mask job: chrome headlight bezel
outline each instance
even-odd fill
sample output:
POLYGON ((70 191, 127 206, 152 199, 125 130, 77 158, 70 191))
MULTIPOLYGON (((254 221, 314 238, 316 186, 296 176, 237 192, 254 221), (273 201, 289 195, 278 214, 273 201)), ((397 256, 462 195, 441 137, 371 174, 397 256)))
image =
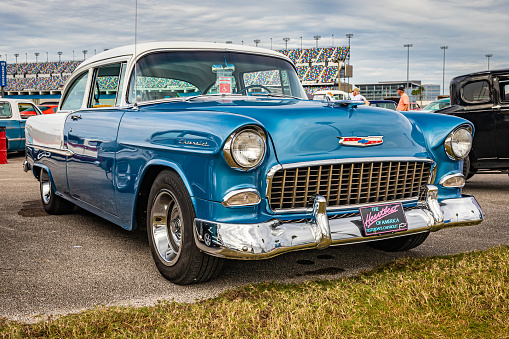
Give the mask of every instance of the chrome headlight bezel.
POLYGON ((472 147, 472 143, 473 139, 472 134, 472 126, 464 124, 460 126, 454 130, 449 134, 445 140, 444 144, 444 148, 447 155, 451 160, 459 161, 467 157, 472 147), (466 132, 469 136, 469 144, 468 151, 466 152, 459 150, 457 144, 457 140, 459 136, 459 133, 462 133, 464 137, 466 132))
POLYGON ((265 133, 261 127, 257 126, 250 125, 239 129, 230 135, 225 144, 223 150, 223 154, 225 159, 229 166, 235 169, 244 171, 248 171, 257 168, 264 160, 267 148, 266 141, 266 137, 265 133), (241 136, 246 133, 250 133, 255 136, 259 138, 263 147, 261 154, 258 158, 256 162, 250 165, 247 165, 241 162, 238 155, 236 155, 234 148, 235 142, 239 140, 239 136, 241 136))

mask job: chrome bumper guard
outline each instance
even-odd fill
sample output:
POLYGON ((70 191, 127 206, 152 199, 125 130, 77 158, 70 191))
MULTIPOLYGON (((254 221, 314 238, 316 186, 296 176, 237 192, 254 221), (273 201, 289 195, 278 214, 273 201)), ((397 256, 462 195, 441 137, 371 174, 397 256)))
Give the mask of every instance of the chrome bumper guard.
POLYGON ((194 220, 194 236, 198 248, 204 252, 214 256, 236 259, 253 260, 270 258, 286 252, 315 248, 322 249, 330 246, 366 242, 438 230, 447 227, 478 225, 483 219, 483 214, 480 207, 474 197, 465 195, 460 198, 442 200, 439 204, 437 197, 437 187, 433 185, 428 185, 427 190, 418 203, 416 208, 404 210, 408 225, 408 230, 380 235, 364 236, 362 222, 360 214, 336 219, 329 219, 326 212, 326 199, 320 195, 315 197, 311 220, 304 221, 285 222, 275 219, 264 223, 246 224, 220 223, 198 219, 194 220))

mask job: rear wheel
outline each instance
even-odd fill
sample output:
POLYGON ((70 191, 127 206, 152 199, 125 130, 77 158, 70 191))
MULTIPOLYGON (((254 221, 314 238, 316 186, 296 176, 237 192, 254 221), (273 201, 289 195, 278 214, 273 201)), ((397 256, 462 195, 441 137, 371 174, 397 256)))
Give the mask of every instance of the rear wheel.
POLYGON ((373 248, 387 252, 395 252, 406 251, 416 247, 422 244, 426 240, 429 235, 429 232, 389 239, 377 241, 369 242, 368 245, 373 248))
POLYGON ((196 246, 193 234, 193 224, 195 213, 190 197, 184 184, 178 175, 174 171, 166 170, 158 175, 151 188, 147 210, 148 215, 147 222, 147 230, 150 249, 157 268, 164 277, 175 284, 183 285, 207 281, 218 274, 223 264, 223 259, 210 256, 200 251, 196 246))
POLYGON ((49 175, 45 169, 42 169, 40 175, 39 182, 40 180, 40 191, 41 199, 43 207, 47 213, 59 215, 60 214, 67 214, 72 212, 74 208, 74 204, 65 199, 55 195, 49 175))

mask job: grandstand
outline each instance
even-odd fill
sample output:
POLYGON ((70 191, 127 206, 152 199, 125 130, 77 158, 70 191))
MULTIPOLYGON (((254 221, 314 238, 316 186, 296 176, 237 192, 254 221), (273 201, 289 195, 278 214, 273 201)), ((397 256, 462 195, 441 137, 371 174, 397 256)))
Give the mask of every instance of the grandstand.
POLYGON ((25 63, 7 64, 7 85, 4 89, 7 95, 42 95, 47 94, 60 95, 65 83, 71 74, 79 65, 83 61, 65 61, 61 62, 51 62, 25 63))
MULTIPOLYGON (((344 62, 349 53, 349 46, 332 47, 301 49, 279 50, 277 51, 289 57, 296 66, 298 75, 307 93, 312 94, 318 90, 338 88, 340 71, 344 78, 344 62)), ((8 96, 22 95, 27 96, 44 95, 48 94, 55 95, 60 95, 64 85, 70 75, 79 65, 83 61, 64 61, 60 62, 19 63, 7 65, 7 85, 4 89, 8 96)), ((257 79, 247 79, 248 82, 264 83, 269 85, 279 81, 279 77, 270 71, 257 74, 257 79)), ((166 87, 171 87, 175 86, 185 88, 190 84, 162 83, 157 86, 166 87)), ((102 87, 115 86, 115 81, 110 84, 102 84, 102 87)))
MULTIPOLYGON (((338 89, 340 74, 345 77, 344 65, 345 61, 349 54, 349 46, 339 47, 312 48, 306 49, 279 50, 277 51, 289 57, 296 66, 298 76, 302 83, 306 92, 311 95, 318 90, 323 90, 338 89)), ((349 91, 343 84, 341 90, 349 91)))

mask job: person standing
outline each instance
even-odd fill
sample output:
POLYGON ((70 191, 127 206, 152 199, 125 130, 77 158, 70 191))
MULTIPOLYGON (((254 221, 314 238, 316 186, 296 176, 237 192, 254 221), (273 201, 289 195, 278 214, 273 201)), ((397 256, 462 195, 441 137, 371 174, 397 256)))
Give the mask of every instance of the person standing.
POLYGON ((350 96, 350 100, 355 101, 361 101, 363 102, 367 105, 369 105, 369 101, 363 96, 360 93, 360 89, 356 87, 355 87, 352 92, 350 96))
POLYGON ((397 92, 400 97, 400 99, 397 107, 397 111, 409 111, 410 103, 408 95, 405 92, 405 91, 404 87, 399 87, 397 90, 397 92))

